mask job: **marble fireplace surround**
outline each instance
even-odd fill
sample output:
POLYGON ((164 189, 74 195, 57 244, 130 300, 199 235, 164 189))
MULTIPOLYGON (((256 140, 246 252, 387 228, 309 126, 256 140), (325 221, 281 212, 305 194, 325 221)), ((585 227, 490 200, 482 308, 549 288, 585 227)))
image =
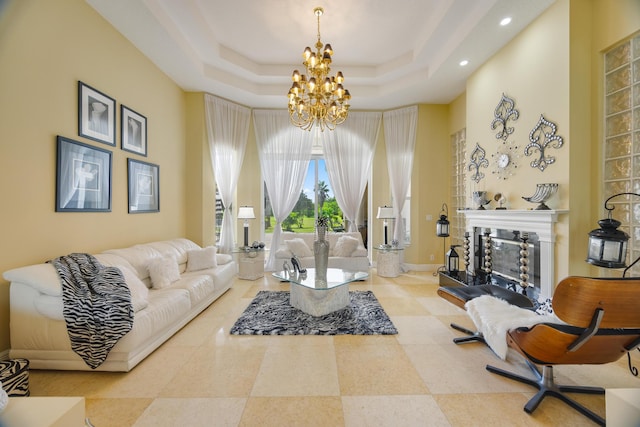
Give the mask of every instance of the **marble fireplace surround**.
MULTIPOLYGON (((558 220, 559 215, 569 212, 565 210, 511 210, 507 209, 501 210, 458 210, 458 213, 465 217, 465 229, 473 237, 475 228, 490 228, 493 236, 496 229, 534 233, 538 235, 540 246, 539 250, 540 256, 540 294, 538 299, 542 302, 551 299, 555 286, 555 224, 558 220)), ((474 266, 475 260, 472 256, 470 260, 469 270, 473 271, 480 266, 474 266)), ((475 238, 473 244, 476 245, 475 238)))

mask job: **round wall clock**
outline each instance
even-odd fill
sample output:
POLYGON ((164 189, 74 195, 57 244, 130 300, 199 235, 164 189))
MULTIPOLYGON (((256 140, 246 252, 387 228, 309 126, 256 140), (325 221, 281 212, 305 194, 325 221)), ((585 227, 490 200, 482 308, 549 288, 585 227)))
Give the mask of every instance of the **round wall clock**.
POLYGON ((514 175, 515 171, 518 166, 518 161, 517 146, 509 142, 503 142, 499 147, 496 153, 492 155, 494 166, 492 173, 499 179, 505 180, 514 175))

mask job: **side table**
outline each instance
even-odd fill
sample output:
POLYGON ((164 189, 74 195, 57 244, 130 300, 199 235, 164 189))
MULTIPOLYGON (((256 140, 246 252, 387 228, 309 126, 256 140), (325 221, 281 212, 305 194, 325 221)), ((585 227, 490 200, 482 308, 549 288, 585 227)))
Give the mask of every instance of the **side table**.
POLYGON ((264 250, 250 248, 252 249, 245 250, 243 247, 233 251, 238 254, 238 278, 245 280, 256 280, 264 276, 264 250))
POLYGON ((373 247, 377 252, 377 275, 383 277, 398 277, 400 274, 400 258, 401 252, 405 249, 401 248, 383 246, 373 247))

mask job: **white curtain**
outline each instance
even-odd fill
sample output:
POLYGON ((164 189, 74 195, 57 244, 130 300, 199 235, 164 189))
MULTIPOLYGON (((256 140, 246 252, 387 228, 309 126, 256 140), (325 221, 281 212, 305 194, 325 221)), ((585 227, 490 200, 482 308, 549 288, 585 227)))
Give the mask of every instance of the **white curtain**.
POLYGON ((272 271, 276 269, 275 262, 275 254, 280 242, 282 230, 281 225, 292 211, 299 198, 303 187, 311 156, 312 140, 312 133, 291 125, 287 110, 253 110, 254 124, 262 173, 276 221, 270 247, 269 257, 265 265, 265 271, 272 271))
POLYGON ((387 161, 394 212, 396 218, 393 236, 399 243, 400 247, 404 247, 405 226, 401 216, 411 179, 416 133, 418 106, 412 106, 383 113, 387 161))
POLYGON ((357 222, 359 211, 371 168, 382 114, 381 113, 351 112, 347 120, 333 131, 322 132, 325 162, 327 169, 330 183, 339 206, 349 222, 349 231, 357 231, 357 222))
POLYGON ((251 112, 249 108, 241 106, 205 93, 205 106, 210 154, 218 191, 224 206, 223 218, 220 239, 217 250, 222 253, 231 253, 234 246, 234 226, 232 204, 236 190, 238 179, 244 156, 247 141, 251 112))

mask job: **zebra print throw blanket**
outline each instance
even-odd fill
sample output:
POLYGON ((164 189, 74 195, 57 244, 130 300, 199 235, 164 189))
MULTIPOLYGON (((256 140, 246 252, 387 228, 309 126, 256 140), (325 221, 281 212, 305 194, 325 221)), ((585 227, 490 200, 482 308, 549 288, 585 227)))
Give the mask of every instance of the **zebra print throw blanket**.
POLYGON ((73 351, 83 359, 93 370, 102 364, 117 341, 131 330, 133 323, 133 311, 130 290, 126 284, 122 273, 118 268, 102 266, 95 257, 89 254, 73 253, 66 256, 59 257, 51 261, 58 273, 62 284, 63 312, 73 351))

